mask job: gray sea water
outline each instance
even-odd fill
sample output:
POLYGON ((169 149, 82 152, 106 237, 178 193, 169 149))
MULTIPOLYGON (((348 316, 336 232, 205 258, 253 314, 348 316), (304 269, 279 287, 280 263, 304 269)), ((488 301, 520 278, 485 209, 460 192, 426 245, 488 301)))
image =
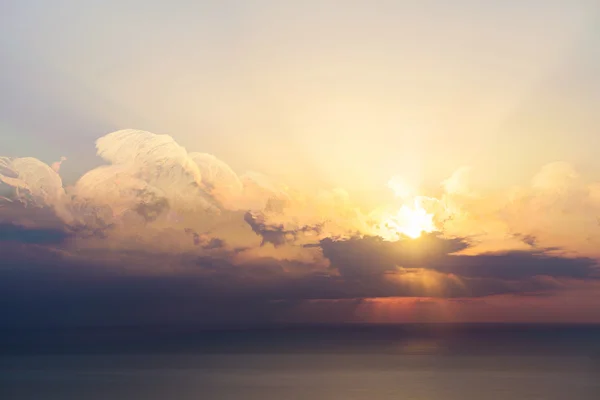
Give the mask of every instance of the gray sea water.
POLYGON ((569 332, 559 335, 549 332, 488 334, 484 333, 451 335, 430 335, 417 333, 400 335, 396 332, 284 332, 221 334, 201 338, 201 345, 191 348, 189 335, 160 335, 160 344, 181 338, 185 345, 157 348, 156 352, 147 351, 158 343, 151 340, 124 342, 119 334, 119 347, 96 338, 83 346, 53 348, 50 343, 28 352, 33 346, 5 347, 0 359, 0 400, 185 400, 189 399, 300 400, 416 399, 429 400, 494 400, 499 399, 600 400, 600 373, 598 359, 592 349, 596 340, 600 342, 597 330, 580 335, 569 332))
POLYGON ((327 400, 380 399, 466 400, 499 399, 583 399, 596 400, 600 398, 599 377, 587 358, 569 357, 483 357, 414 355, 271 354, 186 355, 136 355, 116 356, 93 355, 13 357, 3 359, 0 377, 0 399, 62 400, 99 399, 105 400, 242 399, 250 400, 319 399, 327 400))

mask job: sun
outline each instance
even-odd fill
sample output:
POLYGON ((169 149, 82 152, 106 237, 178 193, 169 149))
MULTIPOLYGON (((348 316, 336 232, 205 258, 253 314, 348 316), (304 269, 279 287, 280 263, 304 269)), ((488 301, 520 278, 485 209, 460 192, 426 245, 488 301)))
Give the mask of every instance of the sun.
POLYGON ((389 232, 387 236, 395 236, 404 235, 414 239, 420 237, 422 233, 427 233, 435 231, 436 229, 433 218, 434 218, 433 214, 428 213, 419 203, 418 199, 415 199, 415 203, 411 206, 407 205, 402 205, 398 211, 384 219, 382 224, 389 232))
POLYGON ((423 204, 427 197, 421 196, 413 196, 414 191, 404 184, 400 183, 397 178, 393 178, 390 182, 388 186, 395 192, 396 196, 402 198, 405 203, 396 211, 386 214, 379 219, 380 223, 377 226, 377 234, 386 240, 397 240, 403 236, 415 239, 420 237, 424 233, 438 231, 434 219, 434 215, 426 210, 423 204))

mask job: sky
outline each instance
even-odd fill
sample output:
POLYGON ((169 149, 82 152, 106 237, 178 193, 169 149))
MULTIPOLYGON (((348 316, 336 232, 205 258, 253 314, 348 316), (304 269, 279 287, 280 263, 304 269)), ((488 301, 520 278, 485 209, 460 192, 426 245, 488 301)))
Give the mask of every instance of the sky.
POLYGON ((595 0, 478 2, 473 0, 381 1, 128 1, 23 0, 0 3, 0 255, 0 309, 8 326, 162 323, 343 322, 488 321, 565 322, 599 322, 600 194, 600 165, 594 145, 600 123, 600 7, 595 0))

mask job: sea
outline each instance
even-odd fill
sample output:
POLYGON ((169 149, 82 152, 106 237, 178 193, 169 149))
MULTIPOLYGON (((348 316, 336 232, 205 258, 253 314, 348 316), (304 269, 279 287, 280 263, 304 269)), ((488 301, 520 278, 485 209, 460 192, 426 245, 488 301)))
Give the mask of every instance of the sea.
POLYGON ((212 329, 193 327, 95 327, 71 329, 0 329, 0 399, 5 400, 186 400, 190 399, 299 400, 417 399, 422 400, 515 400, 522 399, 567 400, 600 400, 600 325, 415 324, 409 325, 374 325, 231 327, 212 329))

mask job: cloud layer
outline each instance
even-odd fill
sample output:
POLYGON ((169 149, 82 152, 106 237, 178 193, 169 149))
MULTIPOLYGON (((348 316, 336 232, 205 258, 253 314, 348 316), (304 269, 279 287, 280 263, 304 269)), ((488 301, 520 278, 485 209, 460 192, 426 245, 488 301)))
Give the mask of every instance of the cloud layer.
POLYGON ((352 301, 375 298, 421 297, 436 298, 470 298, 503 295, 550 295, 581 284, 594 284, 599 276, 596 261, 599 242, 600 184, 589 184, 569 165, 560 162, 544 166, 527 187, 512 187, 501 193, 482 194, 470 185, 468 168, 458 168, 431 197, 417 196, 394 179, 390 185, 399 195, 399 203, 368 211, 359 208, 342 188, 305 194, 254 171, 238 175, 226 163, 209 154, 189 152, 169 136, 124 129, 107 135, 96 141, 97 153, 107 163, 86 173, 73 186, 65 187, 60 177, 60 161, 50 166, 34 158, 0 158, 0 198, 1 297, 15 305, 5 310, 16 320, 37 317, 49 322, 108 318, 115 323, 128 318, 151 323, 171 318, 183 320, 274 319, 308 301, 352 301), (428 215, 426 234, 412 240, 396 225, 414 222, 411 206, 428 215), (44 304, 70 312, 49 317, 36 308, 44 304))

